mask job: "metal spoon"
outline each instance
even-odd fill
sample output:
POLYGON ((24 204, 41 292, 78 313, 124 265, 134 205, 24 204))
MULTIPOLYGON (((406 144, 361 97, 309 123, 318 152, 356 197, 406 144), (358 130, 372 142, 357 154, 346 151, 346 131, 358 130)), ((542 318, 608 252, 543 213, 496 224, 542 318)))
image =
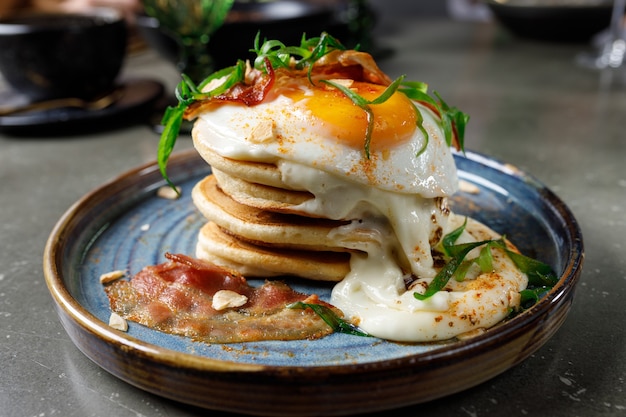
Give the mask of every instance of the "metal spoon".
POLYGON ((109 94, 103 96, 93 100, 86 100, 74 97, 46 100, 13 107, 0 108, 0 116, 4 116, 31 111, 41 111, 59 108, 79 108, 87 110, 100 110, 108 107, 120 99, 123 94, 123 88, 119 87, 109 94))

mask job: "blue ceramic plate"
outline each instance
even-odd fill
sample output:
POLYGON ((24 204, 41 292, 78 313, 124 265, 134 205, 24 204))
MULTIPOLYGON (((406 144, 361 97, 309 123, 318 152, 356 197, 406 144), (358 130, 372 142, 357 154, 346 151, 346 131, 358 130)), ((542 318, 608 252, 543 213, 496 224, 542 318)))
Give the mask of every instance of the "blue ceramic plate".
MULTIPOLYGON (((430 344, 399 344, 376 339, 337 334, 315 341, 264 342, 212 345, 158 332, 131 322, 127 333, 114 330, 107 325, 110 312, 108 300, 98 278, 101 274, 115 270, 125 270, 132 276, 145 266, 165 262, 164 252, 195 254, 196 234, 205 221, 195 208, 190 197, 191 187, 210 172, 210 167, 193 151, 173 156, 168 167, 171 178, 182 187, 183 197, 175 201, 156 197, 156 190, 165 184, 155 163, 140 167, 95 190, 73 205, 59 221, 47 242, 44 260, 45 277, 64 326, 77 347, 101 367, 131 384, 159 395, 206 408, 261 415, 342 415, 388 409, 431 400, 474 386, 504 371, 529 356, 548 340, 566 319, 583 262, 583 245, 580 230, 569 209, 551 192, 531 177, 513 167, 474 153, 455 156, 460 178, 478 189, 473 192, 459 192, 451 201, 456 213, 470 215, 509 237, 526 254, 550 264, 562 277, 553 291, 530 310, 471 339, 430 344)), ((304 292, 314 292, 327 299, 332 288, 330 284, 295 281, 291 286, 304 292)))

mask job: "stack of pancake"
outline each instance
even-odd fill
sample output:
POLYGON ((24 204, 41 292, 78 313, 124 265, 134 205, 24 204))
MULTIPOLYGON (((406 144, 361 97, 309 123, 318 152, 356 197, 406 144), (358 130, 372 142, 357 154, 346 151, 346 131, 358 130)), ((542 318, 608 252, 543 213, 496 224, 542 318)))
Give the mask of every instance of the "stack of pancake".
POLYGON ((212 166, 212 174, 200 181, 193 189, 192 196, 195 205, 208 221, 199 233, 196 257, 233 269, 245 275, 262 277, 290 275, 316 280, 341 281, 350 270, 350 241, 367 239, 366 231, 353 226, 350 220, 336 220, 314 217, 298 209, 298 205, 315 197, 310 192, 291 189, 281 181, 279 169, 272 164, 238 160, 222 157, 198 141, 194 141, 198 152, 212 166))

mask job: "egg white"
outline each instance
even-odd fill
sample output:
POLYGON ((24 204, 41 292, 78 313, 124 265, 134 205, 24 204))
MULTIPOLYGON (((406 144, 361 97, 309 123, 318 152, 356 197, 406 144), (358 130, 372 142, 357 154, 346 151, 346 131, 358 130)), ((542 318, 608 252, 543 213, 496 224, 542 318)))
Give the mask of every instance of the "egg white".
POLYGON ((315 119, 305 107, 284 96, 280 96, 275 99, 252 106, 225 104, 200 115, 197 121, 199 139, 220 155, 234 159, 264 162, 275 162, 279 159, 289 160, 340 176, 349 181, 396 192, 432 197, 450 195, 457 189, 458 183, 454 161, 437 120, 430 110, 419 106, 424 120, 423 125, 429 135, 427 147, 428 151, 416 156, 424 146, 426 140, 420 130, 416 129, 410 140, 381 151, 373 151, 370 159, 376 167, 370 172, 365 172, 362 168, 365 153, 362 147, 354 148, 327 136, 323 120, 315 119))

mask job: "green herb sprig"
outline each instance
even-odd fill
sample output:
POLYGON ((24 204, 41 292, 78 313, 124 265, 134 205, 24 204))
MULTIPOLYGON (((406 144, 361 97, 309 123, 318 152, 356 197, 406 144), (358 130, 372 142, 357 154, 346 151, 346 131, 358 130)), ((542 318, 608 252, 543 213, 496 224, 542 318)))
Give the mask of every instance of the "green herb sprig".
POLYGON ((186 74, 182 74, 182 80, 178 85, 175 92, 178 103, 175 107, 169 106, 166 110, 162 118, 161 123, 164 127, 159 142, 157 154, 157 161, 162 176, 166 181, 178 194, 179 192, 168 176, 166 169, 168 160, 173 150, 179 134, 185 111, 191 104, 197 101, 205 100, 223 93, 243 80, 245 76, 245 61, 239 60, 235 66, 228 67, 214 73, 197 86, 194 83, 186 74), (211 90, 202 93, 202 89, 214 80, 222 78, 225 77, 225 81, 211 90))
MULTIPOLYGON (((374 124, 374 115, 370 105, 382 104, 390 98, 396 91, 403 80, 404 76, 398 78, 391 84, 376 98, 372 100, 368 100, 356 93, 352 90, 345 86, 330 80, 321 80, 321 82, 330 85, 339 90, 351 100, 355 104, 365 111, 367 116, 367 124, 364 147, 365 153, 368 160, 370 157, 370 144, 373 132, 374 124)), ((420 122, 419 127, 425 132, 420 122)))
MULTIPOLYGON (((236 65, 217 71, 197 85, 186 75, 182 73, 182 80, 176 88, 177 106, 167 108, 161 122, 164 127, 158 147, 157 160, 160 171, 163 177, 170 186, 176 189, 167 174, 167 163, 178 137, 186 109, 195 102, 207 100, 226 92, 235 85, 245 80, 245 62, 239 60, 236 65), (204 91, 211 81, 224 77, 226 81, 210 91, 204 91)), ((454 107, 450 107, 435 91, 433 99, 428 93, 428 87, 426 83, 404 81, 405 76, 401 76, 391 83, 380 96, 372 100, 368 100, 339 84, 329 80, 323 80, 326 84, 338 89, 366 112, 368 124, 364 141, 364 150, 366 157, 370 158, 370 145, 374 121, 371 105, 383 103, 397 91, 401 92, 411 99, 428 107, 440 117, 446 142, 450 147, 456 137, 456 148, 464 149, 464 133, 469 116, 454 107)), ((266 71, 268 65, 274 68, 294 68, 298 70, 308 69, 308 78, 312 84, 311 73, 316 62, 333 51, 346 49, 338 40, 324 31, 319 37, 307 38, 303 35, 299 46, 287 46, 278 40, 264 40, 261 44, 259 32, 256 36, 252 52, 257 53, 253 64, 257 70, 266 71)), ((417 157, 425 151, 429 141, 427 133, 423 126, 422 114, 414 103, 417 118, 416 123, 425 138, 424 146, 417 152, 417 157)))
POLYGON ((273 68, 289 68, 293 67, 298 70, 302 70, 308 68, 309 77, 315 63, 324 56, 335 50, 346 50, 345 46, 339 41, 324 31, 319 37, 306 38, 304 33, 299 46, 287 46, 283 43, 277 40, 266 40, 260 45, 260 33, 257 33, 254 42, 254 48, 249 50, 257 55, 254 62, 255 69, 263 70, 265 60, 269 60, 273 68))
POLYGON ((357 327, 342 319, 329 308, 323 305, 310 303, 306 303, 299 301, 287 305, 287 308, 294 309, 303 309, 310 308, 326 323, 332 328, 334 332, 367 337, 371 335, 361 330, 357 327))
MULTIPOLYGON (((446 144, 452 146, 455 137, 458 143, 456 145, 459 150, 464 150, 464 142, 465 128, 469 120, 469 116, 457 108, 449 106, 440 96, 437 92, 433 93, 436 99, 432 98, 428 93, 428 85, 421 82, 403 82, 399 91, 412 100, 420 103, 434 111, 441 118, 446 144)), ((428 142, 428 136, 422 126, 422 132, 426 139, 426 144, 420 151, 418 155, 424 151, 428 142)), ((418 117, 421 119, 421 115, 418 110, 418 117)), ((418 122, 421 127, 421 120, 418 122)))
POLYGON ((462 225, 445 236, 438 248, 447 260, 445 265, 430 283, 423 294, 415 292, 414 297, 419 300, 425 300, 444 288, 451 278, 462 282, 470 266, 475 263, 480 267, 482 272, 489 272, 493 270, 491 248, 501 248, 513 262, 519 270, 528 276, 528 284, 527 289, 521 291, 521 307, 525 308, 537 301, 558 282, 558 278, 549 265, 513 251, 508 248, 504 237, 496 240, 488 240, 456 245, 455 242, 465 229, 467 222, 467 217, 462 225), (464 259, 471 250, 484 245, 476 259, 468 261, 464 259))

